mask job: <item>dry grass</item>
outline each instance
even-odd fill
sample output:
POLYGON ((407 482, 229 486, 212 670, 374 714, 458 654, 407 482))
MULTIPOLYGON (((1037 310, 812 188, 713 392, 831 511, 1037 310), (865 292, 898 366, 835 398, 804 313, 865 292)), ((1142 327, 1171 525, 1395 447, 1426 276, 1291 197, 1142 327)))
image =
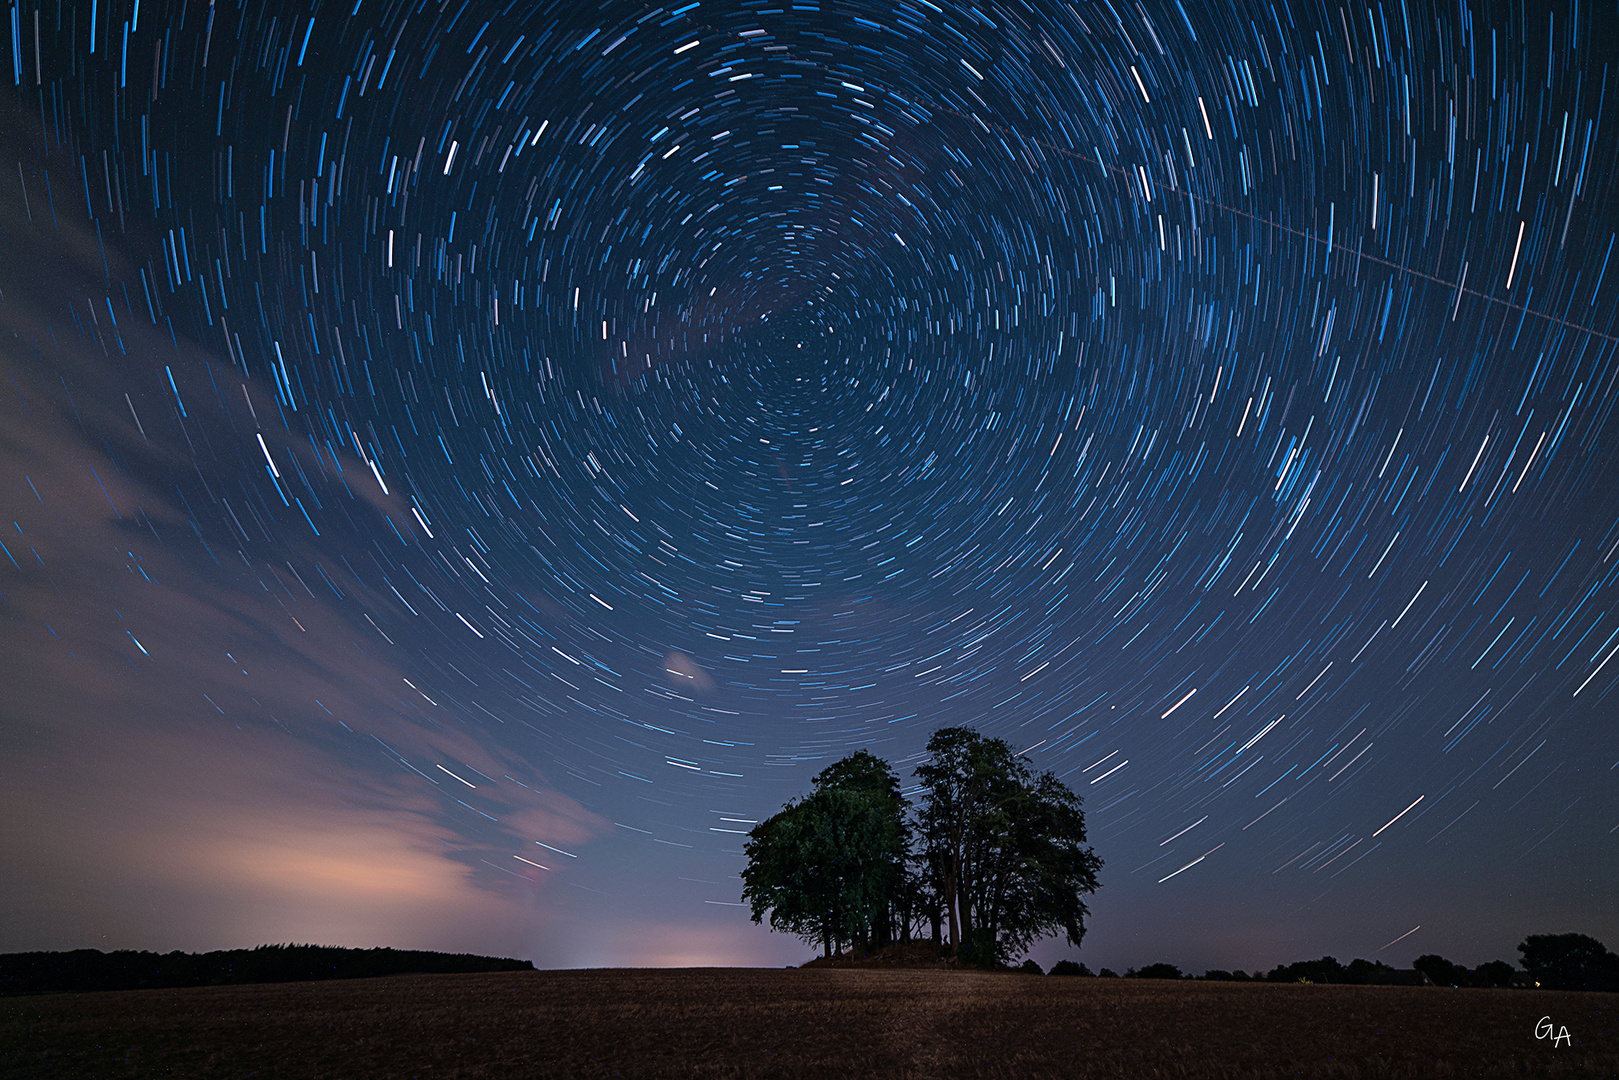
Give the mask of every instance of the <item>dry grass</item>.
POLYGON ((9 1077, 552 1077, 576 1080, 598 1077, 970 1078, 1101 1077, 1157 1078, 1619 1076, 1615 995, 1540 991, 1201 983, 1065 978, 955 971, 683 969, 404 976, 368 980, 0 998, 0 1071, 9 1077), (1546 1015, 1572 1035, 1573 1046, 1535 1039, 1536 1021, 1546 1015))

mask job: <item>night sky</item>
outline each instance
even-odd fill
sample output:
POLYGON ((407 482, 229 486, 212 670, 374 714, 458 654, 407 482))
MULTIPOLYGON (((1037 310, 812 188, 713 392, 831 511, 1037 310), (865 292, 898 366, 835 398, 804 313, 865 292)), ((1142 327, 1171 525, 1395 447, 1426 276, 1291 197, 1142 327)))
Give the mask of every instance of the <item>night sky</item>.
POLYGON ((1619 20, 1612 3, 1039 3, 851 0, 555 3, 19 0, 0 28, 0 518, 0 948, 203 949, 289 941, 490 952, 552 966, 773 965, 807 960, 811 947, 752 924, 740 898, 744 835, 841 756, 867 748, 911 776, 932 730, 962 724, 1003 739, 1081 794, 1102 873, 1083 950, 1042 944, 1036 959, 1254 969, 1318 956, 1512 961, 1525 934, 1583 932, 1619 946, 1619 335, 1619 20))

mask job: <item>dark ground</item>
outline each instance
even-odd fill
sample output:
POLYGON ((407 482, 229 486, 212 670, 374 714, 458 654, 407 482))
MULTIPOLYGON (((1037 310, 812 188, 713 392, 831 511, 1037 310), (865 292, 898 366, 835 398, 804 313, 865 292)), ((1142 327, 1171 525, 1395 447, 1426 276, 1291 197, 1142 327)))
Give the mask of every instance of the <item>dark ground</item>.
POLYGON ((1619 995, 1521 990, 1285 985, 1072 978, 947 970, 609 969, 394 977, 347 981, 27 996, 0 1000, 0 1073, 12 1078, 193 1077, 609 1077, 955 1078, 1111 1077, 1154 1078, 1619 1076, 1619 995), (1536 1038, 1547 1023, 1570 1039, 1536 1038))

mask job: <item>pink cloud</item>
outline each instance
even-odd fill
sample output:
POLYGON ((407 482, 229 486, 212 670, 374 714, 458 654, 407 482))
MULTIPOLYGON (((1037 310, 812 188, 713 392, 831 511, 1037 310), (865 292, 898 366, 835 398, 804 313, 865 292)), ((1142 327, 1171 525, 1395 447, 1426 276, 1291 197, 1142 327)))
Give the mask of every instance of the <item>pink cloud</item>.
POLYGON ((399 485, 386 496, 356 453, 298 443, 275 421, 272 393, 224 362, 137 319, 124 318, 114 340, 107 312, 74 311, 90 333, 75 332, 61 295, 105 295, 98 244, 81 228, 7 220, 12 265, 51 265, 50 288, 7 280, 0 329, 15 389, 0 397, 0 487, 7 505, 0 582, 8 617, 0 626, 0 715, 11 738, 0 766, 0 813, 13 826, 0 834, 0 950, 82 946, 201 949, 290 940, 511 952, 533 947, 551 923, 561 867, 547 873, 518 862, 541 842, 578 851, 612 830, 610 822, 552 788, 521 754, 478 736, 481 716, 391 636, 437 634, 376 580, 364 581, 340 556, 357 546, 314 531, 275 502, 255 509, 266 449, 279 469, 302 468, 347 516, 392 538, 384 513, 408 542, 426 537, 399 485), (188 407, 183 423, 164 366, 188 407))

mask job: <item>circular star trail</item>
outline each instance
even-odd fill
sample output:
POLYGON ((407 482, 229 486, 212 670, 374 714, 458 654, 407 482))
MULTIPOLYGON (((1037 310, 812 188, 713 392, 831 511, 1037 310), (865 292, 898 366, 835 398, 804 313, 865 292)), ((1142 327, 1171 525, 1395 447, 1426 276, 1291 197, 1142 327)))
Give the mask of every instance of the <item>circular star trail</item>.
MULTIPOLYGON (((128 470, 163 480, 173 519, 150 534, 189 565, 286 578, 288 618, 320 604, 345 647, 400 672, 388 709, 483 748, 507 773, 437 752, 385 715, 291 699, 274 718, 341 759, 387 747, 386 769, 415 772, 473 875, 497 891, 505 870, 627 888, 597 862, 692 870, 682 904, 733 903, 741 834, 842 754, 869 747, 908 775, 936 726, 967 723, 1012 743, 1085 797, 1106 895, 1341 895, 1372 908, 1366 951, 1429 917, 1359 891, 1511 861, 1584 880, 1555 895, 1578 908, 1611 852, 1619 609, 1614 120, 1602 51, 1612 12, 1485 5, 928 3, 364 3, 71 5, 14 11, 7 69, 33 157, 17 171, 30 216, 74 215, 116 253, 53 332, 99 343, 134 381, 129 412, 169 458, 128 470), (514 784, 559 789, 611 826, 531 870, 532 835, 506 831, 489 793, 514 784)), ((249 691, 221 705, 265 725, 249 691)))

